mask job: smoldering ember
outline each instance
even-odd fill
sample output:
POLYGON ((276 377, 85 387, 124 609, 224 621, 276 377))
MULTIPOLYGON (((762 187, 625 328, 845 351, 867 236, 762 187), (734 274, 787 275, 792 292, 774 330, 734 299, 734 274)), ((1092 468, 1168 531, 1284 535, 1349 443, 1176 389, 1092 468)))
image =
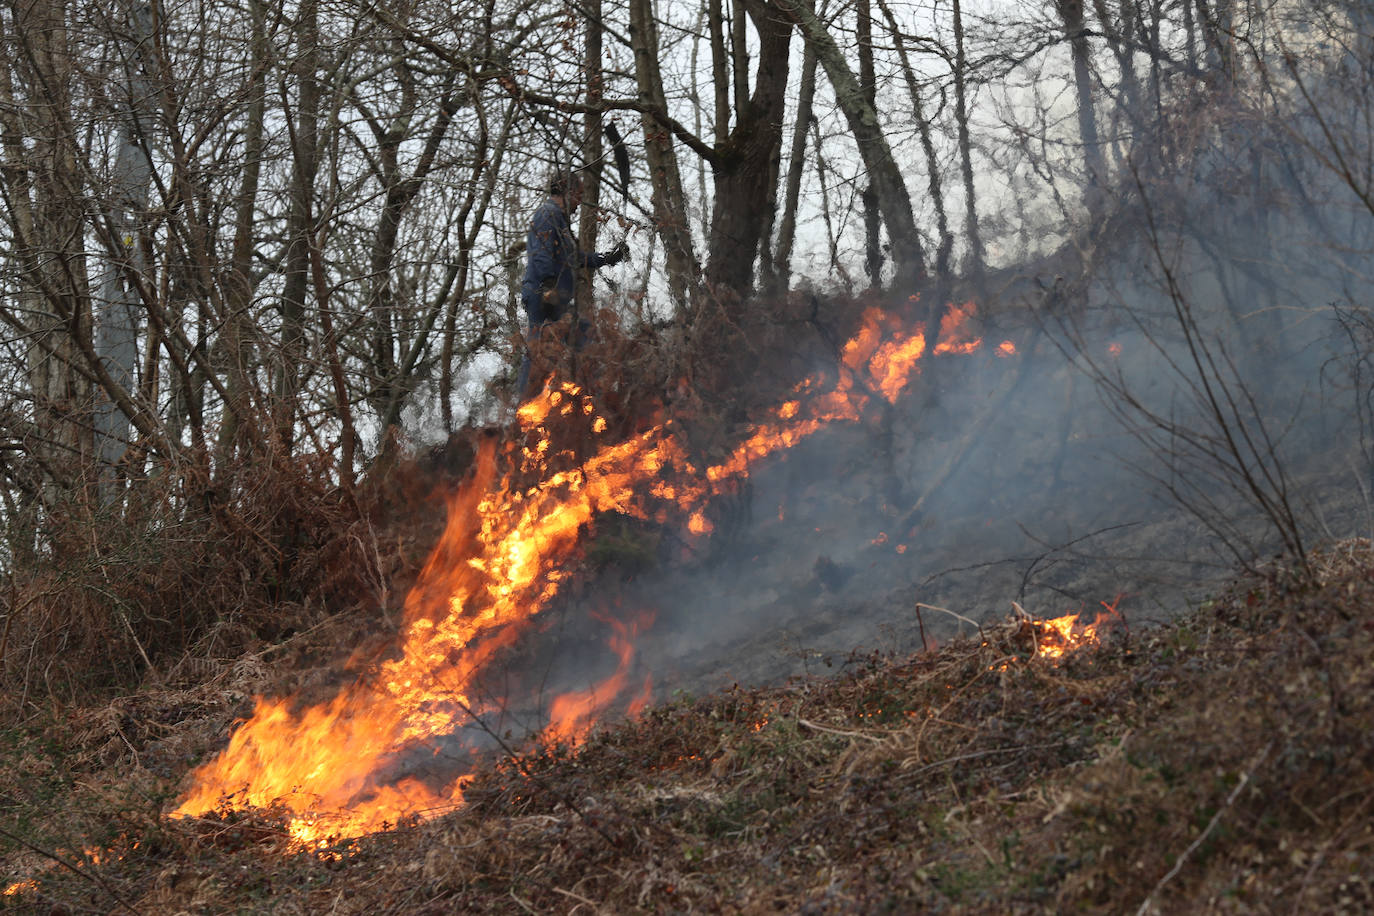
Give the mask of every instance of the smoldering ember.
POLYGON ((0 402, 0 614, 0 908, 39 913, 874 912, 1360 912, 1374 909, 1374 317, 1367 299, 1374 270, 1374 12, 1353 1, 940 4, 748 0, 727 4, 454 4, 118 5, 42 2, 0 11, 5 384, 0 402))

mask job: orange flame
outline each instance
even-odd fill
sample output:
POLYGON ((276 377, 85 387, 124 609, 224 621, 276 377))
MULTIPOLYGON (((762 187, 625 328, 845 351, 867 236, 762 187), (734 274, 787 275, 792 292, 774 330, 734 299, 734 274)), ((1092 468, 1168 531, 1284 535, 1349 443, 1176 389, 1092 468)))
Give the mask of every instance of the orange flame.
POLYGON ((1067 653, 1086 647, 1100 644, 1101 631, 1118 618, 1117 605, 1121 599, 1119 595, 1111 604, 1101 602, 1105 611, 1098 613, 1091 624, 1080 621, 1081 614, 1074 613, 1051 619, 1034 621, 1033 625, 1038 632, 1036 651, 1036 657, 1052 660, 1062 659, 1067 653))
MULTIPOLYGON (((585 691, 572 692, 561 695, 553 701, 550 714, 550 723, 542 734, 550 741, 572 742, 583 738, 626 687, 634 653, 633 641, 641 626, 647 626, 652 622, 653 614, 646 614, 628 626, 618 621, 609 620, 615 631, 611 639, 611 647, 620 660, 616 672, 599 684, 585 691)), ((651 681, 646 680, 643 690, 630 704, 630 714, 634 715, 646 705, 652 689, 651 681)))
MULTIPOLYGON (((598 514, 612 511, 644 519, 687 518, 689 531, 704 536, 712 530, 703 508, 725 483, 746 474, 753 464, 835 422, 859 420, 873 391, 894 402, 927 349, 922 326, 904 331, 893 318, 870 308, 858 333, 843 349, 839 377, 826 389, 818 378, 806 381, 720 463, 703 469, 693 466, 669 419, 626 440, 606 445, 580 464, 556 449, 545 422, 551 418, 584 419, 593 435, 607 429, 591 398, 570 382, 551 385, 516 412, 526 443, 516 455, 519 470, 498 477, 496 443, 487 440, 479 449, 473 476, 450 501, 447 527, 405 603, 405 620, 396 654, 322 703, 305 706, 291 699, 257 698, 252 716, 235 730, 224 752, 192 773, 190 789, 173 814, 187 817, 226 806, 282 807, 291 814, 290 833, 304 844, 374 832, 406 818, 427 817, 462 803, 465 775, 435 787, 413 777, 398 781, 384 775, 406 755, 452 737, 471 718, 501 710, 501 701, 478 695, 477 678, 494 656, 513 645, 568 578, 581 533, 598 514), (538 479, 533 487, 519 487, 516 479, 538 479)), ((628 683, 633 627, 612 641, 622 664, 608 681, 585 693, 559 698, 545 735, 569 741, 581 736, 628 683)), ((970 352, 980 341, 965 330, 974 309, 970 302, 946 314, 936 352, 970 352)), ((647 681, 632 706, 647 704, 651 686, 647 681)))
POLYGON ((975 351, 981 344, 982 338, 975 335, 971 328, 972 320, 976 311, 974 302, 970 301, 957 306, 950 307, 941 319, 940 338, 935 350, 935 354, 956 353, 966 354, 975 351))

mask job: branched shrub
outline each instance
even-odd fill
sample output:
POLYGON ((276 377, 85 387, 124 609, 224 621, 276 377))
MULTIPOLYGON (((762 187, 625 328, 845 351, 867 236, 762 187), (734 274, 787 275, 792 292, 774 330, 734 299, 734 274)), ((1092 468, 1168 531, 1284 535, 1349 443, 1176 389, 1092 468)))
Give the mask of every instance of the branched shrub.
POLYGON ((406 488, 401 481, 428 476, 414 463, 393 467, 350 492, 340 487, 327 458, 280 454, 259 454, 222 474, 210 488, 197 473, 132 483, 121 506, 92 510, 75 503, 51 514, 42 540, 51 545, 34 563, 11 572, 0 649, 0 686, 22 705, 45 693, 72 702, 86 693, 165 677, 187 654, 226 659, 260 643, 280 640, 334 612, 365 604, 380 608, 390 602, 393 582, 417 563, 412 539, 384 535, 385 527, 402 518, 414 526, 415 515, 400 506, 428 505, 442 519, 443 501, 432 496, 432 486, 406 488))

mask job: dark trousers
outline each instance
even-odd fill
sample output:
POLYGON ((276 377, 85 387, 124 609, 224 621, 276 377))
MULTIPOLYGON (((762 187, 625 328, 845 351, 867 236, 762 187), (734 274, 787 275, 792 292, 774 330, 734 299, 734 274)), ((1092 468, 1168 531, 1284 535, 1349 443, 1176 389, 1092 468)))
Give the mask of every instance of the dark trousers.
MULTIPOLYGON (((543 334, 551 327, 557 324, 558 319, 531 319, 517 382, 517 391, 519 399, 522 403, 538 392, 530 389, 533 366, 533 353, 543 334)), ((582 319, 577 321, 576 331, 573 335, 572 345, 573 349, 580 349, 591 336, 592 325, 589 321, 582 319)), ((544 372, 541 376, 533 380, 536 387, 544 382, 544 372)))

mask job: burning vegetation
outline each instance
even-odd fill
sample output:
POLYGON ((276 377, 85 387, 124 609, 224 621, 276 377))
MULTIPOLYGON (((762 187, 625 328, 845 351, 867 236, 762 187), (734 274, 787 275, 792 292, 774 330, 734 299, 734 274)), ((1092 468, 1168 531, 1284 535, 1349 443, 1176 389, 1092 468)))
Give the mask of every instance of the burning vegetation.
MULTIPOLYGON (((419 825, 301 850, 290 809, 247 810, 167 821, 78 780, 67 803, 75 830, 106 824, 106 853, 97 858, 54 848, 17 857, 7 899, 27 907, 58 900, 113 911, 163 912, 386 913, 545 911, 869 912, 874 910, 1192 912, 1263 908, 1278 899, 1309 912, 1362 911, 1374 904, 1368 810, 1374 803, 1374 547, 1356 540, 1313 556, 1316 580, 1283 565, 1237 581, 1213 601, 1169 624, 1131 632, 1119 621, 1095 647, 1041 659, 1026 637, 1044 624, 1018 616, 908 658, 875 654, 848 659, 840 674, 659 704, 574 746, 553 740, 478 766, 464 787, 465 806, 419 825)), ((146 748, 145 735, 129 732, 130 744, 146 748)))
MULTIPOLYGON (((896 316, 871 308, 863 314, 859 331, 843 346, 838 377, 806 379, 720 461, 703 466, 690 457, 671 418, 620 441, 604 441, 608 426, 593 397, 571 382, 552 381, 517 413, 522 435, 502 453, 493 437, 483 441, 472 474, 451 500, 448 527, 406 601, 404 624, 397 653, 323 703, 300 708, 292 699, 258 698, 252 716, 236 728, 225 751, 193 774, 191 790, 175 810, 180 817, 249 807, 291 811, 289 833, 304 845, 367 834, 404 821, 433 817, 462 804, 469 774, 460 768, 439 785, 391 775, 398 759, 434 744, 509 707, 510 697, 480 697, 472 686, 492 657, 512 645, 559 591, 586 526, 602 513, 614 512, 663 524, 682 519, 691 536, 709 535, 712 525, 703 511, 722 486, 747 475, 754 463, 837 422, 858 420, 875 397, 892 403, 917 373, 927 346, 922 325, 903 326, 896 316), (572 442, 593 442, 590 456, 578 461, 572 442), (582 435, 567 436, 569 424, 582 435)), ((634 713, 647 705, 653 682, 645 680, 626 698, 635 631, 651 617, 627 624, 611 620, 619 668, 607 681, 577 694, 555 697, 543 733, 548 740, 575 740, 607 712, 634 713)), ((982 339, 971 331, 975 309, 968 303, 946 310, 934 353, 972 353, 982 339)))

